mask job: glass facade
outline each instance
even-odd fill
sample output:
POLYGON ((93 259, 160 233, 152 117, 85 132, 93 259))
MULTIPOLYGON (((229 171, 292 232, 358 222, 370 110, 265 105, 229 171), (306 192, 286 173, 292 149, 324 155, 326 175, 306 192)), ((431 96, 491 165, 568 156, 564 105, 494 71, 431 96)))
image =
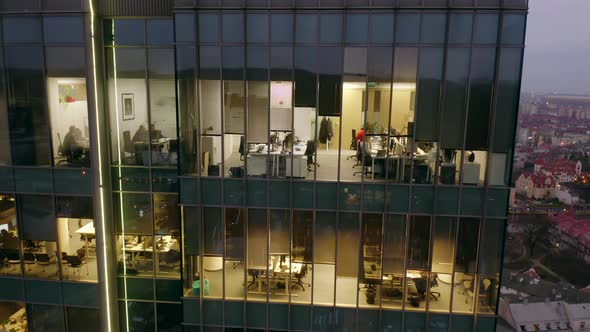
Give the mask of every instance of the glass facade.
POLYGON ((527 1, 346 0, 296 1, 175 0, 173 9, 117 7, 107 1, 97 7, 92 1, 0 3, 1 35, 0 60, 0 289, 0 311, 17 330, 72 330, 86 329, 132 331, 214 331, 223 329, 393 331, 492 331, 495 327, 515 125, 517 116, 527 1))

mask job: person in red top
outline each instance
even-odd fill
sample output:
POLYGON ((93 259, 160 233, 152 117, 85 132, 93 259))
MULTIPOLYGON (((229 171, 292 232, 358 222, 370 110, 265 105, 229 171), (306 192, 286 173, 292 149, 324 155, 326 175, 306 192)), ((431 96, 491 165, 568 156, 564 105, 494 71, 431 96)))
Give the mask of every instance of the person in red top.
POLYGON ((357 142, 359 141, 363 142, 364 140, 364 129, 362 128, 357 132, 356 137, 357 142))

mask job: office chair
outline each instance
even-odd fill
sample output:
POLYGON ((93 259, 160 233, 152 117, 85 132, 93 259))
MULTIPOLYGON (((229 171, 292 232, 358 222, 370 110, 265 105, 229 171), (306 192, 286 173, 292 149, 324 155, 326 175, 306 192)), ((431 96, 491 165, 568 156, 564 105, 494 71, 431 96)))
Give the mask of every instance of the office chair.
POLYGON ((23 260, 24 264, 29 266, 29 269, 28 267, 27 271, 31 271, 32 269, 30 266, 34 264, 35 264, 35 256, 34 254, 29 252, 25 252, 23 255, 23 260))
POLYGON ((307 156, 307 170, 312 172, 311 165, 315 165, 316 167, 320 167, 320 166, 314 159, 315 154, 317 146, 315 140, 309 140, 307 143, 306 149, 304 153, 305 156, 307 156))
POLYGON ((58 132, 57 135, 59 144, 58 147, 58 151, 57 153, 59 158, 57 159, 55 163, 56 165, 60 165, 66 163, 67 163, 67 157, 64 155, 63 150, 63 146, 60 134, 58 132))
POLYGON ((366 150, 366 143, 360 145, 359 150, 360 148, 360 152, 357 158, 362 165, 361 170, 353 173, 353 176, 356 176, 358 174, 363 174, 367 175, 370 174, 370 167, 372 167, 372 158, 371 154, 367 151, 366 150))
POLYGON ((68 264, 68 267, 78 271, 78 279, 80 279, 81 266, 86 265, 87 271, 87 275, 89 275, 89 272, 88 267, 86 263, 86 258, 84 255, 82 258, 77 255, 66 255, 65 258, 68 264))
POLYGON ((5 254, 7 261, 11 268, 11 270, 13 266, 17 266, 16 267, 20 266, 20 258, 19 254, 17 250, 7 250, 5 253, 5 254))
POLYGON ((300 273, 295 273, 291 276, 297 280, 293 280, 292 289, 295 287, 299 287, 304 291, 305 291, 304 284, 305 284, 309 287, 310 287, 310 283, 303 283, 302 279, 305 277, 307 272, 308 266, 307 264, 304 264, 299 272, 300 273))
MULTIPOLYGON (((56 255, 50 256, 46 253, 41 253, 43 254, 35 254, 37 264, 43 267, 42 272, 46 272, 46 267, 56 262, 56 255)), ((57 271, 56 269, 56 273, 57 275, 57 271)))
MULTIPOLYGON (((356 133, 356 129, 352 129, 352 135, 350 147, 350 150, 357 150, 357 145, 356 133)), ((348 160, 352 158, 357 158, 357 156, 358 155, 354 154, 347 157, 346 160, 348 160)))
POLYGON ((127 161, 129 162, 133 162, 133 156, 135 152, 135 148, 133 143, 131 139, 131 135, 129 130, 125 130, 127 131, 123 131, 123 153, 124 151, 122 158, 127 161), (129 161, 126 155, 126 154, 129 154, 129 161))
POLYGON ((435 273, 433 273, 430 278, 430 286, 431 292, 430 290, 429 294, 433 299, 437 301, 440 296, 441 296, 440 292, 431 291, 433 287, 438 287, 437 274, 435 273))

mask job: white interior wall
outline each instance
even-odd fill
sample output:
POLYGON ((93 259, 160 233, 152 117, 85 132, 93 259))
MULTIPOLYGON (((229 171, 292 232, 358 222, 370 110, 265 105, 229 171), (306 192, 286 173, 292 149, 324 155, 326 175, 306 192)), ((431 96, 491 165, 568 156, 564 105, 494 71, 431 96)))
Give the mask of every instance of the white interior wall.
POLYGON ((150 79, 150 96, 151 118, 151 122, 156 125, 156 129, 161 130, 163 137, 176 138, 176 113, 175 90, 174 80, 168 79, 150 79))
POLYGON ((200 115, 201 133, 204 133, 207 128, 213 127, 213 131, 207 131, 208 134, 220 134, 221 132, 221 90, 221 83, 217 80, 200 80, 200 115))
POLYGON ((123 151, 123 132, 128 130, 132 139, 140 125, 144 125, 148 130, 147 117, 147 104, 146 79, 140 79, 122 78, 117 80, 117 94, 115 94, 115 80, 108 80, 108 89, 110 117, 111 144, 113 155, 117 156, 117 119, 119 124, 119 135, 121 151, 123 151), (122 94, 133 94, 135 118, 123 121, 122 111, 122 94))

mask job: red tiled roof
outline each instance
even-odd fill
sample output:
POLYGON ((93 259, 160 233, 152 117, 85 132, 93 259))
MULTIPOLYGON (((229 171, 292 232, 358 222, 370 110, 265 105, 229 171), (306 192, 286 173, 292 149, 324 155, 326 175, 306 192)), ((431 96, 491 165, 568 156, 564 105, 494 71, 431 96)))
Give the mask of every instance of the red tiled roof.
POLYGON ((551 175, 539 174, 535 174, 531 172, 525 172, 521 174, 525 178, 531 178, 533 183, 535 187, 540 188, 538 187, 545 188, 551 188, 555 187, 556 183, 556 182, 555 178, 551 175), (547 179, 551 180, 550 181, 549 184, 546 183, 547 179))

